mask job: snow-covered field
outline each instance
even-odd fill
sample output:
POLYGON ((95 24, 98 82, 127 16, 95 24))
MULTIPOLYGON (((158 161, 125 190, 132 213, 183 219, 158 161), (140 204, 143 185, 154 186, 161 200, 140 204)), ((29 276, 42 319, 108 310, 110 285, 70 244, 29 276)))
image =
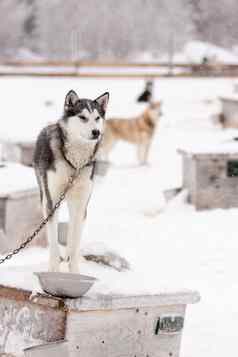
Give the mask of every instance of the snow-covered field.
MULTIPOLYGON (((238 209, 196 212, 193 207, 185 203, 186 192, 182 192, 177 198, 166 204, 162 192, 165 188, 180 187, 182 175, 181 159, 176 152, 177 147, 182 147, 227 141, 238 133, 231 130, 223 131, 211 121, 211 116, 220 110, 217 96, 231 94, 234 82, 232 79, 184 79, 162 79, 155 82, 155 99, 163 99, 163 115, 153 143, 148 167, 137 167, 134 147, 122 143, 117 146, 111 156, 112 167, 107 176, 95 185, 95 190, 89 208, 87 224, 82 244, 83 252, 101 251, 110 248, 128 259, 131 264, 131 271, 122 273, 90 263, 82 263, 81 272, 100 278, 90 293, 127 293, 132 294, 147 293, 151 294, 171 290, 195 289, 199 291, 202 297, 201 302, 188 308, 182 347, 182 357, 224 357, 229 352, 234 354, 237 348, 237 331, 238 311, 237 307, 238 289, 238 281, 236 272, 238 243, 236 230, 238 213, 238 209)), ((1 100, 0 111, 0 138, 7 140, 23 139, 28 140, 35 138, 41 127, 47 123, 56 119, 62 113, 64 94, 73 87, 83 97, 95 97, 109 89, 111 96, 108 116, 119 115, 129 116, 143 111, 143 106, 136 104, 135 99, 143 86, 143 81, 125 80, 34 79, 12 79, 3 78, 0 83, 1 100)), ((0 282, 36 290, 40 288, 32 272, 47 269, 47 250, 33 248, 28 250, 0 268, 0 282)), ((0 192, 6 187, 7 177, 1 175, 0 192)), ((31 185, 36 183, 33 176, 31 185)))

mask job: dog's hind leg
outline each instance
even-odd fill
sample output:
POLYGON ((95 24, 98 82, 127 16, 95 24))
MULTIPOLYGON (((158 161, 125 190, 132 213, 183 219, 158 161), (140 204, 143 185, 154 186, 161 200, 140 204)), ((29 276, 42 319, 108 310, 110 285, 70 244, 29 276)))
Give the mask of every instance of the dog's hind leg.
POLYGON ((138 160, 140 165, 145 165, 147 160, 147 157, 146 152, 147 152, 145 144, 140 144, 142 143, 138 144, 137 152, 138 160))
POLYGON ((148 156, 150 147, 150 141, 146 138, 147 139, 142 139, 138 144, 137 152, 138 160, 141 165, 146 165, 148 160, 148 156))
POLYGON ((81 194, 77 197, 69 196, 67 200, 69 211, 69 229, 67 239, 67 245, 66 258, 69 262, 69 271, 75 273, 79 271, 80 246, 81 236, 82 236, 83 228, 86 219, 87 213, 87 207, 88 203, 91 193, 91 181, 87 187, 83 187, 80 191, 81 194))
POLYGON ((151 144, 151 143, 149 140, 148 142, 143 145, 145 145, 144 152, 144 161, 146 165, 148 162, 149 152, 151 144))
MULTIPOLYGON (((58 242, 58 213, 56 210, 54 214, 48 222, 46 226, 47 236, 49 247, 49 271, 57 272, 60 268, 60 252, 58 242)), ((43 197, 42 201, 43 213, 45 219, 54 206, 59 196, 59 194, 56 190, 52 191, 49 190, 47 177, 46 175, 43 191, 43 197)))

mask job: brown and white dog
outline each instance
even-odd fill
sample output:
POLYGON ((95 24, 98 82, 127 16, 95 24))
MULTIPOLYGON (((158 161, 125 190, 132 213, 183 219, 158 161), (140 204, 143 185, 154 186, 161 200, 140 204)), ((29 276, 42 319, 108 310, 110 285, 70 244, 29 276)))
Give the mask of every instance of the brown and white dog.
POLYGON ((139 163, 142 165, 147 163, 149 151, 153 136, 161 115, 161 102, 157 101, 149 104, 148 108, 139 116, 125 119, 123 118, 111 118, 106 121, 106 126, 102 143, 102 152, 106 159, 108 159, 108 156, 111 150, 117 142, 121 140, 134 144, 137 148, 137 155, 139 163))

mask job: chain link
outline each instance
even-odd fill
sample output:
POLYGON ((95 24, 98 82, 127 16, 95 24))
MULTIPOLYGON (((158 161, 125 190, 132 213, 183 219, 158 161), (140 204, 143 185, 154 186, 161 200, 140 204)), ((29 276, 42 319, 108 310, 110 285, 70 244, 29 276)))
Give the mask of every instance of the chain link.
POLYGON ((84 167, 88 166, 90 164, 88 164, 78 169, 76 169, 74 173, 69 177, 68 183, 66 187, 59 197, 59 198, 52 209, 49 213, 46 218, 43 219, 33 233, 17 248, 4 257, 0 259, 0 264, 2 264, 17 254, 22 250, 29 244, 30 244, 33 239, 38 235, 43 228, 53 216, 56 210, 59 208, 67 193, 73 185, 75 180, 79 176, 80 170, 84 167))

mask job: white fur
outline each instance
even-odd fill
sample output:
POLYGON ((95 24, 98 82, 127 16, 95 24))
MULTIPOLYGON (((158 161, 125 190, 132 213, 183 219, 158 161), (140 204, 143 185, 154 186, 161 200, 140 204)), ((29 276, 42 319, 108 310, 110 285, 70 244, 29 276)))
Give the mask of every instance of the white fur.
MULTIPOLYGON (((80 242, 82 234, 84 222, 86 217, 87 205, 91 195, 93 186, 93 182, 90 178, 92 167, 87 167, 82 169, 80 175, 76 180, 73 186, 66 196, 66 200, 69 211, 69 229, 67 238, 66 259, 69 263, 69 271, 76 273, 79 268, 79 256, 80 242)), ((49 189, 54 205, 67 184, 69 177, 72 173, 72 169, 63 161, 58 161, 56 167, 56 171, 49 171, 47 176, 49 189)), ((47 234, 49 242, 50 257, 49 258, 50 263, 49 268, 50 271, 59 271, 60 267, 60 251, 58 241, 58 214, 56 210, 55 214, 49 222, 47 226, 47 234)), ((46 201, 43 201, 44 215, 47 216, 47 210, 46 201)))
MULTIPOLYGON (((67 118, 67 120, 61 119, 59 123, 61 127, 66 134, 67 139, 64 144, 64 154, 74 167, 80 168, 79 175, 74 184, 68 192, 66 196, 69 212, 69 229, 67 238, 66 259, 69 263, 69 271, 77 273, 79 269, 79 256, 80 244, 84 223, 87 213, 87 206, 92 192, 93 184, 91 177, 93 166, 84 166, 94 158, 95 152, 95 148, 97 144, 104 132, 104 120, 95 108, 92 113, 92 108, 84 108, 82 112, 74 116, 67 118), (92 130, 98 130, 100 133, 99 139, 93 140, 92 130)), ((64 190, 69 180, 70 176, 73 172, 73 168, 69 164, 62 156, 58 147, 58 142, 51 142, 52 151, 57 154, 55 165, 55 170, 48 170, 47 175, 48 187, 53 205, 57 202, 61 194, 64 190)), ((49 243, 50 256, 49 259, 49 267, 50 271, 60 271, 60 251, 58 241, 58 214, 57 210, 54 215, 47 225, 47 235, 49 243)), ((76 92, 70 91, 66 98, 65 107, 76 103, 78 99, 76 92)), ((96 99, 105 110, 108 102, 108 93, 105 94, 96 99)), ((46 192, 43 192, 43 213, 46 218, 48 211, 46 196, 46 192)))
MULTIPOLYGON (((68 193, 66 199, 69 211, 69 230, 67 238, 66 259, 69 263, 69 271, 72 272, 77 273, 79 269, 79 254, 80 244, 87 207, 88 202, 90 198, 93 186, 93 182, 90 178, 92 170, 92 167, 85 167, 80 171, 80 175, 75 182, 74 185, 68 193)), ((96 142, 95 140, 86 140, 79 139, 76 141, 74 132, 68 132, 69 138, 70 139, 65 146, 67 159, 68 158, 75 167, 82 167, 89 162, 94 153, 96 142)), ((67 184, 70 176, 73 172, 73 169, 63 160, 56 160, 56 170, 47 172, 48 185, 51 197, 54 205, 63 191, 67 184)), ((60 251, 58 241, 58 216, 57 211, 53 217, 49 222, 47 226, 47 233, 49 244, 50 253, 49 262, 50 260, 49 269, 51 271, 60 271, 60 251)), ((47 210, 46 201, 43 201, 44 213, 45 217, 47 214, 47 210)))
POLYGON ((86 109, 84 109, 81 114, 81 115, 86 116, 84 117, 88 119, 88 122, 84 122, 77 116, 73 116, 68 119, 67 128, 67 132, 71 141, 74 142, 79 140, 92 141, 92 130, 99 130, 101 134, 103 131, 104 123, 104 119, 100 117, 99 113, 96 109, 91 113, 86 109), (100 118, 97 122, 96 119, 98 117, 100 118))

